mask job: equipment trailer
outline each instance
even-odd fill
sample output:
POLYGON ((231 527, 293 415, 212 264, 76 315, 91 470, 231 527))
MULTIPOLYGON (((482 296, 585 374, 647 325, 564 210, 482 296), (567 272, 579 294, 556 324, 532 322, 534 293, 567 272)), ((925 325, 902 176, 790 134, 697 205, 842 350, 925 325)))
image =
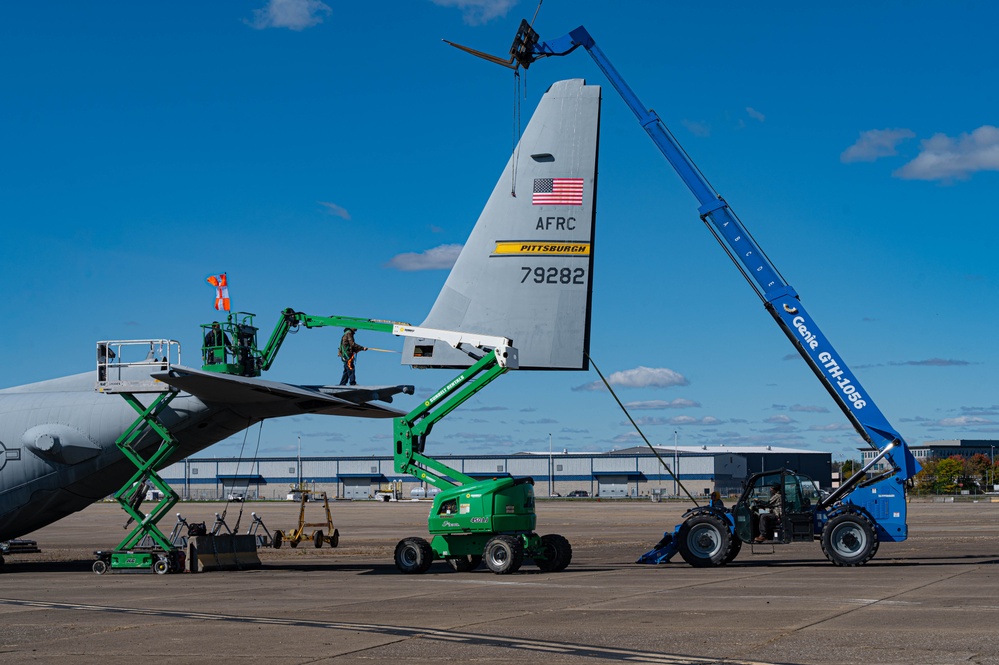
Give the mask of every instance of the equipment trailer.
MULTIPOLYGON (((921 469, 901 435, 891 425, 803 307, 795 290, 786 282, 725 201, 707 181, 655 112, 645 108, 582 25, 559 39, 542 42, 527 20, 521 23, 506 60, 451 43, 457 48, 514 70, 545 57, 564 56, 581 47, 587 51, 699 203, 698 214, 760 298, 765 307, 862 438, 879 452, 868 464, 833 493, 812 502, 789 505, 785 495, 782 531, 775 542, 782 543, 798 540, 820 540, 826 557, 838 566, 858 566, 872 558, 881 541, 900 542, 907 538, 905 491, 912 477, 921 469), (867 478, 866 473, 881 462, 888 468, 867 478)), ((786 470, 752 477, 746 491, 730 511, 717 502, 690 510, 672 533, 667 532, 656 548, 642 556, 638 563, 665 563, 678 552, 693 566, 723 565, 735 558, 743 542, 752 542, 754 530, 746 524, 753 519, 750 502, 758 479, 779 476, 784 488, 805 486, 804 478, 786 470)))

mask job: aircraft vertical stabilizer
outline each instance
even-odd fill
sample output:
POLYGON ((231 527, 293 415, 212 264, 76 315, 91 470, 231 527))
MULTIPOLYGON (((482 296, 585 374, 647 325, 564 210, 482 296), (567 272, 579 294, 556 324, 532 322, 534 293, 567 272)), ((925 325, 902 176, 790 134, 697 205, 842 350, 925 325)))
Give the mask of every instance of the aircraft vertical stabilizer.
MULTIPOLYGON (((587 86, 581 79, 556 82, 544 95, 459 256, 423 327, 499 335, 511 339, 518 349, 521 369, 586 370, 589 341, 596 197, 596 172, 601 94, 600 86, 587 86)), ((437 340, 406 339, 402 363, 418 366, 461 368, 474 362, 465 354, 437 340)))

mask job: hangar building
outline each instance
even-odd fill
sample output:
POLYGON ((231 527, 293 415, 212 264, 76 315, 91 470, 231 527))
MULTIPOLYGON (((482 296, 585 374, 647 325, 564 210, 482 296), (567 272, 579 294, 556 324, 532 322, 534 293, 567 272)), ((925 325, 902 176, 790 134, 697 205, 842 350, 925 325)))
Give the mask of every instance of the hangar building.
MULTIPOLYGON (((572 491, 586 491, 591 497, 612 498, 666 497, 684 495, 665 466, 676 470, 682 484, 694 496, 706 496, 717 489, 724 497, 740 492, 743 480, 754 472, 787 467, 813 478, 825 490, 831 483, 831 453, 769 446, 743 447, 725 446, 656 447, 657 456, 645 446, 602 453, 586 453, 562 451, 523 452, 504 455, 436 456, 441 462, 471 477, 533 476, 536 496, 565 495, 572 491)), ((182 497, 193 499, 215 499, 237 493, 251 499, 285 499, 293 485, 301 483, 343 499, 368 499, 380 490, 395 491, 402 499, 433 494, 433 489, 408 474, 396 474, 390 456, 309 457, 276 457, 251 459, 194 457, 168 466, 160 474, 182 497)))

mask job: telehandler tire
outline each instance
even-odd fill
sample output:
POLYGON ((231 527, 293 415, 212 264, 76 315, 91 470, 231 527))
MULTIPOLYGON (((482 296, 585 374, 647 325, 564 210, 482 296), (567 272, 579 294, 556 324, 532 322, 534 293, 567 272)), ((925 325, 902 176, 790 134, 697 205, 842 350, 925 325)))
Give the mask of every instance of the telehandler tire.
POLYGON ((853 511, 841 513, 829 520, 823 529, 821 537, 821 544, 824 555, 835 565, 851 567, 863 565, 872 558, 878 549, 879 543, 875 529, 868 518, 862 514, 853 511))
POLYGON ((678 535, 678 550, 684 560, 693 567, 708 567, 724 565, 728 561, 732 546, 733 536, 724 520, 716 515, 703 513, 689 517, 682 525, 678 535))
POLYGON ((721 565, 726 565, 735 559, 740 552, 743 542, 737 537, 731 537, 731 543, 728 554, 724 558, 721 565))

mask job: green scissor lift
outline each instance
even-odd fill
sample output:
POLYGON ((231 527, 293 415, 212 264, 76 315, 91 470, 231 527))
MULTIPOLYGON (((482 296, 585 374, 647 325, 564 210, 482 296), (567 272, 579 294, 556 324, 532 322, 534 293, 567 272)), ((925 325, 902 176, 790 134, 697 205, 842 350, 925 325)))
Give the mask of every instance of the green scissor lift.
POLYGON ((156 524, 177 502, 179 497, 157 473, 178 446, 178 442, 159 417, 179 392, 170 386, 151 378, 150 373, 164 370, 174 356, 179 363, 180 348, 178 342, 170 340, 125 340, 98 342, 98 380, 96 388, 100 393, 119 394, 139 415, 115 443, 137 470, 113 496, 136 524, 125 538, 112 550, 95 551, 94 573, 103 574, 110 570, 151 570, 158 574, 182 572, 185 564, 185 552, 173 546, 156 524), (148 458, 143 458, 134 445, 150 433, 159 437, 160 443, 148 458), (161 496, 145 515, 138 509, 149 487, 157 489, 161 496), (146 346, 150 347, 146 359, 135 362, 124 360, 131 346, 146 346), (147 407, 139 400, 138 394, 157 395, 147 407), (114 350, 114 355, 102 353, 101 348, 114 350))

